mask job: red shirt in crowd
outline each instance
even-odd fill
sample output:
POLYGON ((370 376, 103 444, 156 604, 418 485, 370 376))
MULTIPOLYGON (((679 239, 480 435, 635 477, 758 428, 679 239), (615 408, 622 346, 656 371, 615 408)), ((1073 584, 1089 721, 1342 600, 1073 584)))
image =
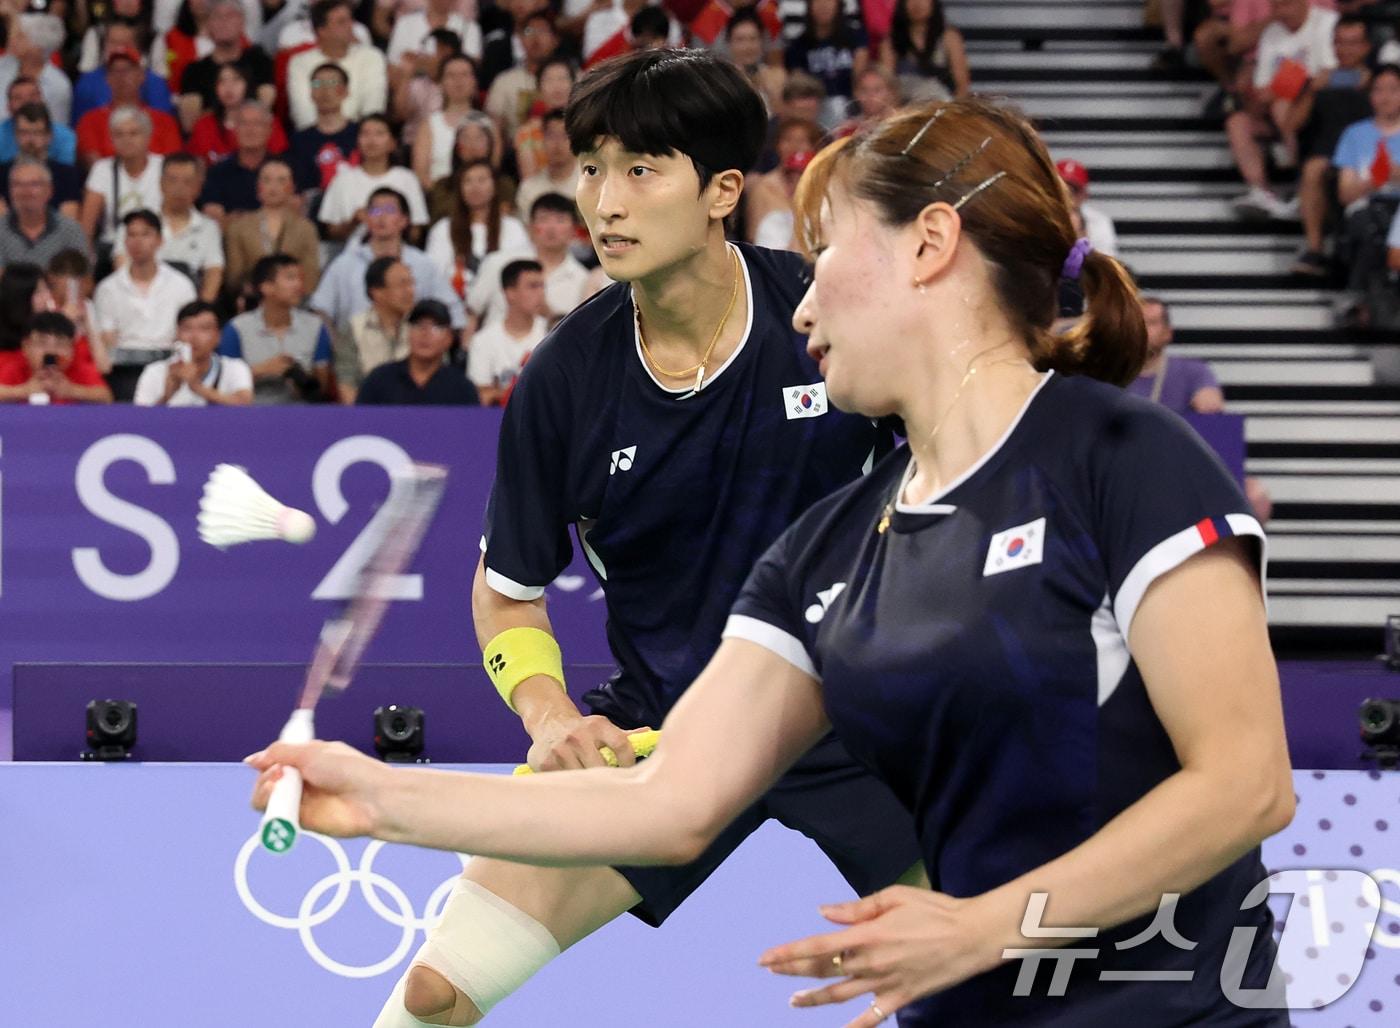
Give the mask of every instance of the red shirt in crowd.
MULTIPOLYGON (((194 123, 186 149, 191 154, 211 165, 236 151, 237 146, 234 134, 213 111, 203 115, 194 123)), ((289 146, 285 131, 280 121, 274 119, 268 149, 270 154, 283 154, 289 146)))
MULTIPOLYGON (((76 131, 79 154, 92 155, 96 158, 111 157, 115 154, 109 127, 109 119, 113 107, 109 104, 89 111, 79 120, 76 131)), ((153 132, 149 149, 151 153, 163 155, 174 153, 183 148, 180 130, 177 122, 171 115, 143 105, 143 109, 151 119, 153 132)))
MULTIPOLYGON (((104 379, 93 361, 86 338, 80 338, 75 344, 73 357, 63 374, 73 384, 79 386, 94 386, 104 384, 104 379)), ((0 385, 12 386, 26 384, 33 376, 33 371, 22 349, 0 351, 0 385)), ((54 397, 52 402, 56 404, 73 402, 62 398, 54 397)))

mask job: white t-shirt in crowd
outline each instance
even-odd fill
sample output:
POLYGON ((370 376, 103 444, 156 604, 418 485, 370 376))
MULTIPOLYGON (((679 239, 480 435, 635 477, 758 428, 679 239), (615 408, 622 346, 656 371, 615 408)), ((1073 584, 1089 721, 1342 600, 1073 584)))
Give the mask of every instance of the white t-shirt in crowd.
POLYGON ((1085 224, 1086 235, 1096 251, 1112 257, 1117 257, 1117 243, 1116 228, 1110 215, 1089 203, 1080 205, 1080 212, 1085 224))
MULTIPOLYGON (((223 238, 217 223, 195 209, 190 210, 188 223, 176 234, 162 213, 162 245, 157 255, 160 260, 181 263, 196 275, 207 268, 223 268, 225 264, 223 238)), ((125 226, 119 226, 115 237, 114 252, 119 255, 124 254, 125 226)))
MULTIPOLYGON (((242 359, 214 354, 211 358, 211 365, 203 380, 205 386, 224 394, 253 389, 253 378, 250 366, 242 359)), ((139 406, 156 406, 163 397, 169 368, 174 358, 168 358, 147 365, 141 372, 134 391, 133 404, 139 406)), ((171 407, 192 407, 207 406, 207 401, 182 382, 166 404, 171 407)))
POLYGON ((160 181, 163 158, 157 155, 150 155, 143 171, 133 180, 123 165, 114 158, 102 158, 95 162, 86 179, 85 188, 100 195, 104 201, 103 213, 99 226, 99 241, 106 243, 114 242, 116 230, 124 216, 134 210, 143 209, 159 211, 162 204, 160 181), (115 200, 113 189, 114 184, 113 167, 115 161, 117 168, 115 182, 116 187, 115 200))
POLYGON ((1265 28, 1259 40, 1253 85, 1262 89, 1270 84, 1283 60, 1292 60, 1305 67, 1310 76, 1320 71, 1337 67, 1338 63, 1333 44, 1333 32, 1339 16, 1336 11, 1310 6, 1307 17, 1297 32, 1290 33, 1281 22, 1274 20, 1265 28))
POLYGON ((402 194, 408 201, 410 222, 414 225, 425 225, 429 222, 426 203, 418 178, 408 169, 394 166, 381 175, 371 175, 358 166, 342 165, 324 194, 318 216, 321 223, 328 225, 343 224, 350 221, 358 210, 366 206, 373 191, 381 186, 394 189, 402 194))
MULTIPOLYGON (((427 254, 447 280, 451 281, 455 274, 457 257, 451 238, 451 217, 441 219, 433 225, 428 234, 424 248, 427 254)), ((528 232, 518 218, 508 215, 502 215, 497 251, 529 257, 533 252, 528 232)), ((479 263, 487 257, 488 232, 485 224, 472 224, 471 229, 473 256, 479 263)))
MULTIPOLYGON (((500 277, 506 266, 516 259, 537 259, 536 253, 531 250, 522 252, 497 251, 484 259, 470 285, 466 299, 468 308, 480 318, 482 324, 504 317, 506 307, 500 277)), ((545 274, 546 301, 551 318, 565 315, 574 309, 589 294, 585 293, 589 272, 573 255, 566 255, 564 260, 552 270, 545 274)))
POLYGON ((468 352, 468 377, 477 386, 506 388, 516 379, 526 358, 548 333, 548 322, 540 316, 526 335, 518 338, 508 333, 503 319, 478 330, 472 338, 468 352))
MULTIPOLYGON (((400 15, 396 18, 388 46, 387 56, 390 63, 397 63, 407 54, 414 53, 431 54, 435 46, 430 37, 431 31, 426 11, 400 15)), ((482 34, 478 23, 460 13, 451 13, 443 27, 459 36, 462 42, 462 52, 478 60, 482 53, 482 34)))
POLYGON ((141 355, 130 351, 169 351, 173 345, 177 328, 176 317, 180 308, 198 297, 189 278, 165 264, 158 262, 156 277, 142 288, 132 279, 129 266, 125 266, 107 277, 97 286, 94 299, 100 331, 118 334, 113 360, 119 364, 141 359, 141 355))

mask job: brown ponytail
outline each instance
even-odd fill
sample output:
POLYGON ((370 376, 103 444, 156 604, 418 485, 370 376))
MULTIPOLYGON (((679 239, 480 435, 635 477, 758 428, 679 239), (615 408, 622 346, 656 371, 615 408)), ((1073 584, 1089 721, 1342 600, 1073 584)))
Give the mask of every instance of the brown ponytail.
POLYGON ((1146 333, 1134 285, 1122 264, 1105 254, 1089 253, 1078 277, 1087 301, 1087 315, 1065 336, 1052 334, 1063 265, 1076 240, 1067 191, 1035 130, 1018 113, 979 99, 909 107, 823 150, 803 174, 795 200, 797 236, 809 253, 819 244, 821 207, 835 177, 852 195, 870 203, 886 226, 897 228, 912 223, 927 205, 944 201, 959 211, 963 231, 987 262, 1000 305, 1022 332, 1038 369, 1089 376, 1124 386, 1136 377, 1146 356, 1146 333))
POLYGON ((1065 334, 1057 335, 1048 329, 1036 328, 1031 343, 1033 361, 1038 369, 1073 375, 1083 375, 1121 386, 1131 383, 1139 374, 1146 357, 1146 332, 1137 289, 1123 265, 1112 257, 1092 251, 1085 260, 1079 278, 1086 300, 1086 313, 1065 334))

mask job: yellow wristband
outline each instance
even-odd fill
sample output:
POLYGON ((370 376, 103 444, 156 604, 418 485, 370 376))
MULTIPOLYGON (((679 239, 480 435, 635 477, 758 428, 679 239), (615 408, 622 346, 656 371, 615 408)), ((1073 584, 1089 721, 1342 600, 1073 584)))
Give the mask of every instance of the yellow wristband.
POLYGON ((501 697, 511 709, 516 710, 512 701, 513 692, 520 682, 537 675, 544 675, 555 679, 564 690, 564 681, 561 650, 555 638, 544 630, 528 627, 517 627, 501 632, 488 643, 484 650, 484 667, 501 697))

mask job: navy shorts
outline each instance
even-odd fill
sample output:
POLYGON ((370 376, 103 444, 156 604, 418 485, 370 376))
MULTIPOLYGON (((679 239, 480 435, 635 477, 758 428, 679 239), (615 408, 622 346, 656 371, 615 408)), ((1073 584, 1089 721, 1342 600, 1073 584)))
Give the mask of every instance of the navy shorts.
MULTIPOLYGON (((808 752, 768 792, 736 818, 697 860, 684 866, 615 867, 643 899, 630 912, 652 927, 658 926, 723 863, 744 840, 770 818, 813 839, 859 896, 867 895, 892 884, 922 860, 911 816, 886 785, 855 762, 835 736, 829 734, 808 752)), ((660 727, 661 718, 649 702, 628 702, 628 684, 617 679, 583 697, 592 713, 606 716, 621 728, 660 727)))

